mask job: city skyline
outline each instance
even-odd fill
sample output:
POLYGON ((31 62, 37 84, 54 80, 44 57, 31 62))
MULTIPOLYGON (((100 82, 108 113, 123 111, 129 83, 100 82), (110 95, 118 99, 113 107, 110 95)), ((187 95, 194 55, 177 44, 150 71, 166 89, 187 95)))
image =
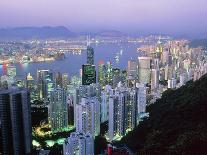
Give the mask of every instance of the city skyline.
POLYGON ((184 36, 197 38, 200 37, 204 37, 207 33, 205 29, 207 25, 205 18, 206 14, 207 16, 206 3, 204 0, 188 0, 174 1, 156 0, 158 1, 149 0, 145 1, 141 0, 136 1, 130 0, 99 1, 91 0, 86 1, 80 0, 64 0, 58 1, 56 0, 52 1, 46 0, 42 1, 38 0, 35 1, 17 0, 15 2, 11 1, 4 1, 0 2, 0 14, 1 22, 0 27, 10 27, 33 26, 58 26, 60 25, 65 26, 72 31, 79 32, 94 32, 111 29, 116 30, 135 35, 155 33, 159 34, 168 34, 176 36, 184 36))

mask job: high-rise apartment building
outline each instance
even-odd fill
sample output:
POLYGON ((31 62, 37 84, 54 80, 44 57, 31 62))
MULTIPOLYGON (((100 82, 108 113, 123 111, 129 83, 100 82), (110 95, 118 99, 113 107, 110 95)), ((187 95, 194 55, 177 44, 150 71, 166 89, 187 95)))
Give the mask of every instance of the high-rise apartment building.
POLYGON ((85 97, 87 98, 82 98, 81 102, 75 107, 76 109, 76 114, 75 112, 76 119, 75 117, 76 125, 76 131, 82 133, 89 133, 93 136, 98 136, 100 133, 100 103, 96 97, 85 97))
POLYGON ((3 155, 27 155, 31 154, 32 144, 31 145, 32 139, 31 115, 30 104, 30 97, 28 91, 25 89, 11 88, 7 90, 1 90, 0 93, 0 136, 1 134, 0 143, 0 154, 3 155))
POLYGON ((53 133, 62 131, 63 129, 68 127, 68 107, 67 100, 67 96, 66 91, 60 88, 57 88, 51 92, 49 107, 48 109, 49 123, 51 127, 51 130, 53 133))
POLYGON ((75 132, 74 132, 70 134, 70 138, 69 136, 65 141, 63 145, 63 154, 66 155, 94 155, 94 139, 92 135, 90 134, 86 134, 75 132))

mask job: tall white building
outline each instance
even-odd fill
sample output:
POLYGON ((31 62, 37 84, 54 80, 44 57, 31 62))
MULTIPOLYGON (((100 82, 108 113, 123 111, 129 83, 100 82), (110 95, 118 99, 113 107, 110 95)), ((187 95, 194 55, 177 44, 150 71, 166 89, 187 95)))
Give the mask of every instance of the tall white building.
POLYGON ((58 88, 51 92, 49 108, 48 107, 49 119, 49 123, 51 127, 52 132, 59 132, 63 130, 63 129, 68 127, 68 112, 67 101, 67 97, 66 93, 63 89, 59 88, 58 88))
POLYGON ((94 140, 92 135, 90 134, 84 134, 76 132, 74 132, 70 134, 70 138, 69 136, 65 141, 63 145, 63 154, 66 155, 94 155, 94 140))
POLYGON ((152 69, 151 80, 151 91, 153 91, 153 92, 158 90, 159 86, 159 70, 157 69, 152 69))
POLYGON ((151 75, 152 61, 151 57, 138 57, 138 79, 139 83, 143 83, 145 84, 150 83, 151 77, 151 75))
POLYGON ((80 103, 76 105, 76 119, 75 117, 76 125, 76 131, 82 133, 89 133, 93 136, 98 136, 100 133, 100 103, 97 98, 98 97, 85 97, 87 98, 82 98, 80 103))
POLYGON ((113 94, 113 90, 110 85, 106 85, 104 90, 102 91, 101 96, 101 123, 106 122, 108 120, 109 106, 109 99, 112 94, 113 94))

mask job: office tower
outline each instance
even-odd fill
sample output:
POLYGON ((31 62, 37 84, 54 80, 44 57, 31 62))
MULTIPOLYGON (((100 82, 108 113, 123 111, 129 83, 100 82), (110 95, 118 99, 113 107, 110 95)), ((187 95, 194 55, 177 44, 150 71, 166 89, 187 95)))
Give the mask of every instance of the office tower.
POLYGON ((68 127, 68 113, 67 100, 67 96, 65 90, 64 90, 60 88, 57 88, 51 92, 49 107, 48 109, 49 123, 51 127, 51 130, 53 133, 57 132, 61 132, 63 129, 68 127))
POLYGON ((85 64, 87 65, 82 65, 82 85, 89 85, 93 83, 96 83, 96 73, 95 66, 93 65, 85 64))
POLYGON ((152 92, 156 92, 158 90, 159 86, 159 70, 157 69, 152 69, 151 80, 151 90, 152 92))
POLYGON ((73 96, 74 98, 73 94, 71 94, 69 93, 67 97, 67 101, 68 113, 68 125, 70 126, 74 126, 74 105, 73 96))
POLYGON ((139 83, 143 83, 146 84, 150 83, 151 77, 152 60, 150 57, 149 57, 138 57, 138 79, 139 83))
POLYGON ((11 88, 7 90, 1 90, 0 93, 0 136, 1 134, 0 143, 0 154, 5 155, 28 155, 31 153, 32 143, 31 145, 32 139, 31 140, 32 133, 31 120, 30 99, 28 91, 25 89, 11 88))
POLYGON ((70 138, 69 136, 65 141, 63 145, 63 155, 94 155, 94 139, 92 135, 90 134, 86 134, 75 132, 74 132, 70 134, 70 138))
POLYGON ((137 111, 138 115, 141 113, 145 113, 146 111, 147 98, 146 100, 147 93, 146 86, 143 84, 136 83, 138 84, 136 84, 137 92, 137 103, 138 103, 137 107, 137 111))
POLYGON ((67 88, 69 84, 69 78, 68 73, 63 73, 62 76, 62 88, 65 90, 67 90, 67 88))
POLYGON ((58 71, 55 75, 55 83, 56 87, 58 87, 62 88, 62 74, 59 72, 58 71))
POLYGON ((107 62, 106 67, 106 84, 108 85, 112 85, 113 83, 113 73, 112 64, 109 60, 109 62, 107 62))
POLYGON ((106 74, 106 69, 103 61, 99 61, 98 66, 98 82, 102 87, 106 85, 106 76, 105 78, 106 74))
POLYGON ((47 100, 48 96, 47 86, 51 87, 54 83, 53 82, 53 73, 49 70, 37 70, 37 80, 38 96, 39 100, 47 100))
POLYGON ((36 90, 36 87, 35 82, 33 78, 30 73, 29 73, 26 78, 26 87, 29 91, 30 93, 30 97, 31 101, 37 100, 38 98, 36 90))
POLYGON ((7 68, 7 75, 14 78, 16 75, 16 67, 13 65, 9 65, 7 68))
POLYGON ((91 45, 87 46, 87 64, 94 65, 94 49, 91 47, 89 46, 91 45))
POLYGON ((128 62, 127 71, 127 75, 128 77, 132 77, 132 79, 137 79, 137 72, 138 70, 137 61, 133 60, 129 60, 128 62))
POLYGON ((113 90, 110 85, 106 85, 105 88, 101 93, 101 123, 106 122, 108 120, 109 106, 109 99, 112 94, 113 96, 113 90))
POLYGON ((110 141, 118 139, 125 135, 135 127, 137 123, 137 98, 137 89, 132 89, 126 88, 120 85, 115 89, 114 95, 112 95, 109 99, 109 127, 108 131, 109 139, 110 141))
POLYGON ((81 102, 75 107, 76 109, 76 114, 75 112, 76 118, 75 117, 76 124, 76 131, 82 133, 89 133, 94 137, 99 135, 100 133, 100 103, 96 97, 89 97, 85 98, 82 98, 81 102))

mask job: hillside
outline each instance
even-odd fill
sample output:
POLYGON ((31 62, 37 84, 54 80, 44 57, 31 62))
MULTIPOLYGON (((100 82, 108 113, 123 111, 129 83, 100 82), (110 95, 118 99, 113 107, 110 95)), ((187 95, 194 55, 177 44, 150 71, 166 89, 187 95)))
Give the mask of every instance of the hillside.
POLYGON ((156 103, 148 107, 148 112, 150 113, 150 117, 144 121, 133 131, 127 136, 122 139, 120 143, 126 144, 134 151, 142 155, 148 154, 159 155, 187 155, 191 154, 196 155, 202 155, 207 154, 207 116, 206 118, 207 110, 207 75, 204 75, 201 79, 195 82, 190 81, 184 86, 176 90, 167 90, 163 95, 156 103))
POLYGON ((18 40, 35 39, 58 39, 67 38, 75 36, 76 35, 65 27, 61 26, 55 27, 51 27, 47 26, 49 27, 26 27, 8 28, 1 28, 0 31, 0 40, 18 40))

